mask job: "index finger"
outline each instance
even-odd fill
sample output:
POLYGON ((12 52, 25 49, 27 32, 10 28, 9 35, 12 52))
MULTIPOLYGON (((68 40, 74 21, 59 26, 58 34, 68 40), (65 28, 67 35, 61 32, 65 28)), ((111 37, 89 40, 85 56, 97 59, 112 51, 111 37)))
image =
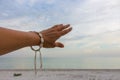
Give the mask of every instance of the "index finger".
POLYGON ((59 31, 63 30, 69 27, 71 25, 69 24, 65 25, 59 25, 57 28, 58 32, 59 31))
POLYGON ((62 36, 68 33, 72 30, 72 27, 70 27, 68 28, 63 30, 59 32, 61 36, 62 36))

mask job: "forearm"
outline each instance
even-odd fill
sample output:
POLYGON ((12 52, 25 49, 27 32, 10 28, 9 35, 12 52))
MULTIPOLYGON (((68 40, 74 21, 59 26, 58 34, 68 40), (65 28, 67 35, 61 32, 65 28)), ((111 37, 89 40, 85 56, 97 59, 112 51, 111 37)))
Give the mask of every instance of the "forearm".
MULTIPOLYGON (((0 55, 2 55, 15 50, 25 47, 30 46, 39 45, 41 41, 39 40, 41 40, 39 36, 39 35, 34 32, 28 32, 13 30, 0 27, 0 55)), ((60 24, 59 25, 55 25, 52 27, 48 29, 41 31, 40 33, 43 35, 44 41, 43 47, 46 48, 51 48, 58 47, 63 48, 64 46, 65 45, 60 42, 56 42, 56 40, 60 38, 62 36, 68 33, 72 30, 72 26, 71 28, 69 24, 66 25, 60 24)))
POLYGON ((28 32, 13 30, 0 27, 0 55, 2 55, 15 50, 25 47, 29 46, 38 45, 40 43, 40 39, 38 35, 32 32, 28 32))

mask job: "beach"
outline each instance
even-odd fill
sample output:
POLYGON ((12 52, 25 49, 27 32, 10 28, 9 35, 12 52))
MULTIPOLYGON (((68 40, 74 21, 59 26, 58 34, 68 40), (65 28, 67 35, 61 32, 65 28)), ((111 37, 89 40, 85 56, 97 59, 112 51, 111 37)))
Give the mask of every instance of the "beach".
POLYGON ((38 69, 37 75, 35 75, 34 70, 0 70, 0 80, 120 80, 120 70, 118 69, 48 69, 40 71, 38 69), (14 76, 14 74, 22 74, 18 76, 14 76))

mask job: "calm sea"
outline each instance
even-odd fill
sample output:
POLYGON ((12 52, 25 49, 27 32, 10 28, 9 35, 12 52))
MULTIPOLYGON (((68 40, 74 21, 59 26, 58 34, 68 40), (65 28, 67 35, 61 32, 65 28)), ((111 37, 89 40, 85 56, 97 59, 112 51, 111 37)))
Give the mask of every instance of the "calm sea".
MULTIPOLYGON (((46 69, 119 69, 120 67, 120 58, 118 57, 119 58, 109 57, 91 57, 91 58, 86 57, 82 58, 84 57, 71 58, 68 57, 64 58, 43 58, 43 67, 46 69)), ((19 57, 15 58, 17 57, 0 57, 0 69, 32 69, 34 68, 33 63, 34 65, 34 58, 32 57, 22 57, 24 58, 19 57)), ((37 66, 39 69, 39 59, 36 61, 38 62, 38 66, 37 66)))

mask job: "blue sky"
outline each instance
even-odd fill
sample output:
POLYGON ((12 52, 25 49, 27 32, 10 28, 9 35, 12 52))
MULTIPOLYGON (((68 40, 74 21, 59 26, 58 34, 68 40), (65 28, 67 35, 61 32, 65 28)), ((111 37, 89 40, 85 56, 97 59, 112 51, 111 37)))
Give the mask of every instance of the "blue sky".
MULTIPOLYGON (((42 49, 43 55, 47 57, 67 57, 67 56, 71 57, 75 56, 75 57, 79 56, 98 57, 120 57, 120 6, 120 1, 118 0, 11 0, 0 0, 0 26, 8 28, 26 31, 29 31, 34 30, 38 31, 49 28, 50 27, 56 24, 66 24, 70 23, 73 28, 73 31, 67 35, 62 37, 59 41, 63 42, 65 44, 65 48, 63 49, 56 48, 54 49, 42 49)), ((18 50, 4 56, 19 56, 24 57, 29 56, 33 56, 33 52, 28 48, 25 48, 18 50)))

